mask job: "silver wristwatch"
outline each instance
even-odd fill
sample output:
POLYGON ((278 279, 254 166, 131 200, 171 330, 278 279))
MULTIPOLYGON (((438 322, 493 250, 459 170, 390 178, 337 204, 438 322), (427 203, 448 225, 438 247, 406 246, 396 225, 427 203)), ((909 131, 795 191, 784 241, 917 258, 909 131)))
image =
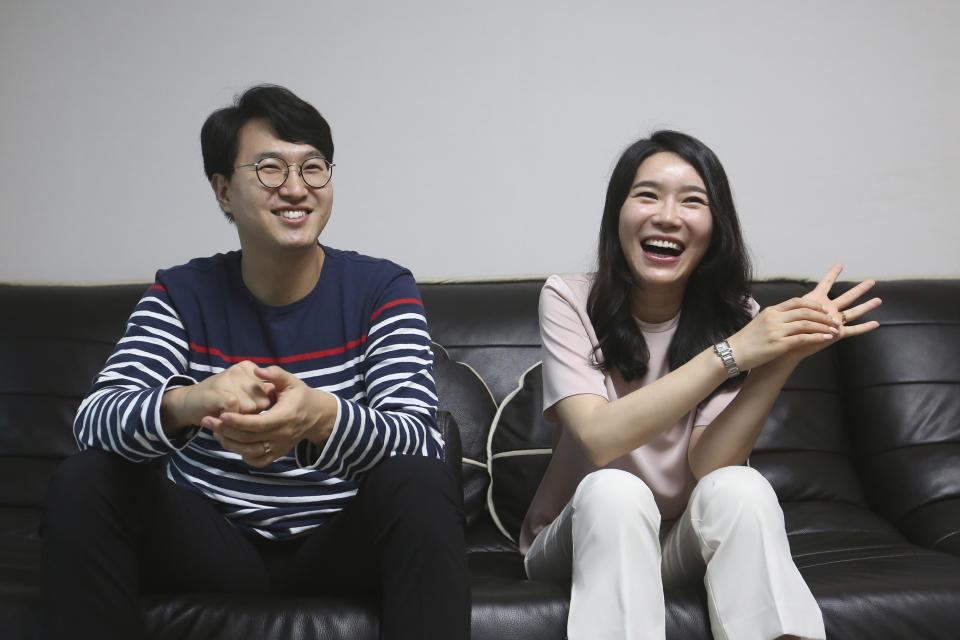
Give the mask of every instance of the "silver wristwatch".
POLYGON ((730 378, 736 377, 740 374, 740 370, 733 356, 732 349, 726 340, 722 340, 714 345, 713 349, 716 354, 721 360, 730 378))

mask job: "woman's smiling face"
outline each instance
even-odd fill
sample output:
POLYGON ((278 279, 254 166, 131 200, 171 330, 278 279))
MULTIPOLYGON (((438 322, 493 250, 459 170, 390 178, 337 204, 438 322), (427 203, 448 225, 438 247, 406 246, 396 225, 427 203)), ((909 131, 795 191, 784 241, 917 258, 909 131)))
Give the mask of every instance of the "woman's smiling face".
POLYGON ((673 152, 659 152, 648 157, 639 166, 628 194, 620 210, 619 225, 620 245, 635 282, 646 292, 673 293, 682 295, 688 280, 708 249, 713 227, 712 216, 704 182, 694 167, 673 152))

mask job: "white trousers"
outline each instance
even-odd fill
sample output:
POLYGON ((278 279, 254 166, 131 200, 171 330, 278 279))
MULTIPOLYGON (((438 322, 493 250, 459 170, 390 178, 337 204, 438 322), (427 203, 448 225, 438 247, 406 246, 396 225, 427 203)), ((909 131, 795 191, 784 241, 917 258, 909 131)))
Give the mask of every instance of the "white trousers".
POLYGON ((560 515, 536 537, 524 561, 529 579, 571 583, 568 640, 665 639, 664 586, 703 577, 707 595, 710 623, 715 640, 769 640, 788 634, 810 639, 824 640, 825 632, 820 609, 793 562, 786 535, 783 514, 771 485, 756 471, 747 467, 725 467, 704 476, 695 486, 685 512, 661 538, 659 511, 648 485, 631 473, 611 469, 599 470, 585 477, 560 515))

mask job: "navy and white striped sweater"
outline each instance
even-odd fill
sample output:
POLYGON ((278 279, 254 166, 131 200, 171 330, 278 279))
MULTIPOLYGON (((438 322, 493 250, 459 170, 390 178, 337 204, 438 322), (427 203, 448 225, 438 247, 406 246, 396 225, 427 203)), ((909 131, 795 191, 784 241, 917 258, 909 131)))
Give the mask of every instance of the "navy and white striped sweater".
POLYGON ((442 458, 443 442, 435 421, 437 399, 432 374, 433 355, 420 296, 410 272, 388 261, 325 247, 326 256, 321 276, 314 290, 307 297, 287 306, 271 307, 259 303, 247 292, 240 275, 240 252, 221 254, 157 272, 156 283, 146 292, 131 315, 125 333, 82 402, 73 428, 79 448, 101 448, 137 462, 166 455, 166 475, 175 483, 206 496, 238 528, 269 538, 287 538, 318 526, 349 503, 365 473, 385 457, 406 454, 442 458), (208 431, 193 427, 171 441, 163 432, 159 413, 161 396, 167 390, 199 381, 245 359, 262 366, 279 365, 309 385, 332 393, 338 401, 338 414, 331 436, 323 449, 303 440, 290 454, 261 469, 250 467, 236 454, 223 450, 208 431))

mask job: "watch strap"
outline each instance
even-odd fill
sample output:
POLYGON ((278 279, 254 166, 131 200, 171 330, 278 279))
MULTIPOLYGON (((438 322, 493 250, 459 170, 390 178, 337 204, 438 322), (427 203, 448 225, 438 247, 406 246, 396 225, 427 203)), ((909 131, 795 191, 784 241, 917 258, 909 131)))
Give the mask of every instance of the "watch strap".
POLYGON ((740 370, 733 356, 732 350, 729 344, 726 340, 722 340, 715 344, 713 348, 715 353, 721 360, 730 378, 736 377, 740 374, 740 370))

